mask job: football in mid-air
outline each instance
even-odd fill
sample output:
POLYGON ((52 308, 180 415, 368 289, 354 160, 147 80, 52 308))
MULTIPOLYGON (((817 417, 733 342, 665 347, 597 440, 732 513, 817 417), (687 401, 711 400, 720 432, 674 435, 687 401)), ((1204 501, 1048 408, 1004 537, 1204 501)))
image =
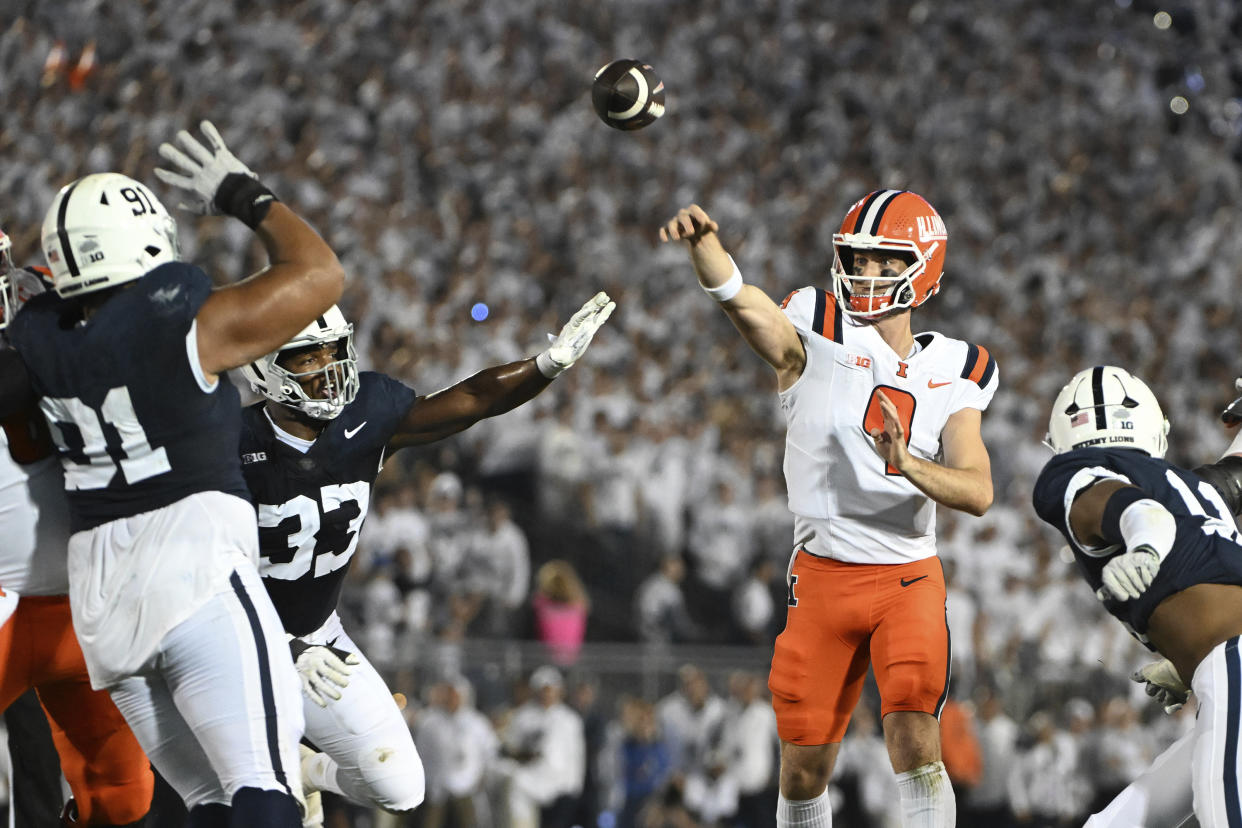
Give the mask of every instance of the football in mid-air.
POLYGON ((592 91, 592 103, 597 114, 606 124, 617 129, 629 131, 646 127, 664 114, 664 84, 650 65, 631 59, 620 59, 607 64, 595 73, 592 91))

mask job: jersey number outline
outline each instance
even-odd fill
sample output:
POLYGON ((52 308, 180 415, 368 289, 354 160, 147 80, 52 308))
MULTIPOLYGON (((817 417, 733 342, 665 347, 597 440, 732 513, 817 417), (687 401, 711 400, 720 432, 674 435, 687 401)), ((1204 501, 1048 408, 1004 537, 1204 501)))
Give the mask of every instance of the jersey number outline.
POLYGON ((326 485, 320 488, 318 502, 306 495, 299 495, 280 505, 258 504, 258 524, 261 534, 278 533, 284 535, 288 554, 273 556, 266 551, 271 544, 260 544, 263 548, 260 572, 262 577, 291 581, 300 579, 314 568, 313 577, 322 577, 348 564, 358 544, 359 530, 368 510, 370 485, 363 480, 351 483, 326 485), (339 520, 349 520, 345 529, 337 538, 319 537, 326 515, 344 509, 339 520))
POLYGON ((137 416, 130 393, 126 385, 109 388, 101 407, 95 408, 75 397, 45 397, 41 404, 51 428, 52 437, 65 461, 65 487, 70 490, 94 490, 106 488, 112 483, 119 471, 126 483, 131 485, 172 470, 165 448, 152 446, 137 416))
MULTIPOLYGON (((865 432, 869 437, 873 429, 884 429, 884 421, 877 392, 883 390, 896 407, 903 427, 905 443, 909 446, 912 433, 912 423, 917 403, 916 398, 908 391, 887 385, 878 385, 873 389, 865 410, 863 426, 865 432)), ((886 463, 885 471, 886 475, 901 475, 900 471, 890 464, 886 463)))
POLYGON ((1199 481, 1197 488, 1198 498, 1185 482, 1170 469, 1166 471, 1166 481, 1180 496, 1189 513, 1204 520, 1201 527, 1204 534, 1210 536, 1215 535, 1231 541, 1242 546, 1242 538, 1233 522, 1224 517, 1229 514, 1228 508, 1215 488, 1205 481, 1199 481), (1205 501, 1216 514, 1211 514, 1199 501, 1205 501))

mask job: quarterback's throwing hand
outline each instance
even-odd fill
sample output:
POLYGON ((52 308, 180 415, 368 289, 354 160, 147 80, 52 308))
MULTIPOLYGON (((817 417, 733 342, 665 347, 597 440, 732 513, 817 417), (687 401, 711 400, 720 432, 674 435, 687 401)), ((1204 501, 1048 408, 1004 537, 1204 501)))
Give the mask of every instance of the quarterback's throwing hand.
POLYGON ((312 701, 321 707, 326 707, 329 701, 340 700, 341 690, 348 686, 352 667, 360 663, 358 656, 352 653, 348 654, 345 659, 340 658, 331 648, 321 645, 307 646, 296 658, 295 666, 301 679, 304 693, 312 701))
POLYGON ((1181 708, 1188 698, 1190 690, 1181 679, 1172 663, 1167 658, 1147 664, 1130 676, 1131 680, 1145 685, 1146 693, 1160 704, 1166 713, 1171 714, 1181 708))
POLYGON ((536 366, 545 377, 554 378, 575 363, 585 352, 594 336, 615 310, 616 305, 605 292, 599 292, 576 312, 552 341, 550 347, 536 357, 536 366))
POLYGON ((693 204, 678 211, 677 215, 659 230, 659 238, 665 242, 683 240, 689 243, 691 247, 696 246, 706 235, 718 233, 718 226, 698 204, 693 204))

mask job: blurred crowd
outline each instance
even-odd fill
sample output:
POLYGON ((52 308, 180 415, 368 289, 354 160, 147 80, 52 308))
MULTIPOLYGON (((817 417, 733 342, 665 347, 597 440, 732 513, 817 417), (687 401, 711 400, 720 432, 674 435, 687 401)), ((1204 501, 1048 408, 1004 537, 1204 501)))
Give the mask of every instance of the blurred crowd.
MULTIPOLYGON (((1000 364, 1001 388, 983 421, 998 496, 984 519, 940 513, 941 549, 949 577, 956 696, 985 757, 966 803, 1017 811, 1031 824, 1062 824, 1144 765, 1183 724, 1152 715, 1124 679, 1145 655, 1095 604, 1028 507, 1050 401, 1073 370, 1103 361, 1125 366, 1152 384, 1173 424, 1171 459, 1191 465, 1214 458, 1226 442, 1214 415, 1231 396, 1240 341, 1234 287, 1242 252, 1238 220, 1242 119, 1242 10, 1220 0, 1190 0, 1160 19, 1149 0, 871 2, 634 0, 624 3, 559 0, 270 0, 157 0, 64 4, 10 0, 0 31, 1 222, 20 257, 37 261, 39 221, 57 188, 83 173, 113 169, 150 181, 158 144, 207 117, 220 126, 233 151, 325 234, 350 273, 343 309, 355 323, 362 362, 429 393, 488 365, 533 355, 581 302, 605 288, 619 308, 585 359, 530 404, 427 450, 394 456, 381 478, 345 598, 347 620, 374 659, 400 669, 424 644, 521 637, 545 642, 548 663, 572 671, 585 641, 768 647, 781 626, 791 530, 781 473, 783 426, 771 375, 698 288, 681 248, 655 244, 657 226, 691 200, 710 211, 747 279, 778 299, 803 284, 827 285, 832 235, 850 202, 876 187, 909 188, 926 196, 946 218, 951 238, 942 292, 915 314, 914 324, 987 346, 1000 364), (667 116, 637 134, 608 130, 592 113, 587 94, 594 70, 617 56, 652 62, 667 84, 667 116)), ((616 819, 644 825, 729 825, 761 787, 730 777, 731 799, 705 759, 697 777, 657 701, 605 688, 603 724, 585 724, 590 757, 610 743, 611 781, 593 794, 616 819)), ((415 679, 412 719, 431 743, 515 753, 499 715, 455 723, 479 736, 452 740, 446 723, 471 694, 458 672, 430 670, 415 679)), ((262 264, 241 224, 181 217, 183 255, 226 282, 262 264)), ((863 715, 846 753, 860 780, 841 800, 884 825, 875 725, 863 715)), ((730 681, 731 716, 743 717, 763 683, 730 681)), ((463 824, 459 788, 445 776, 443 824, 463 824)), ((520 822, 530 810, 492 808, 520 822)))

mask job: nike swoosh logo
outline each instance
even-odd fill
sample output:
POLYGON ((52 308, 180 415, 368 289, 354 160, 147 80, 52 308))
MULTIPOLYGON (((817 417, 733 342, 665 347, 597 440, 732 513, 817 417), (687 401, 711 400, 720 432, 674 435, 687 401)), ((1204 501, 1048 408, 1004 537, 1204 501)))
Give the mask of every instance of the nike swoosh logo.
POLYGON ((902 587, 907 587, 928 577, 928 575, 924 575, 910 579, 902 578, 900 582, 902 587))
POLYGON ((352 429, 348 429, 344 431, 344 435, 346 439, 350 439, 354 436, 366 425, 368 421, 364 421, 363 423, 359 425, 352 429))
POLYGON ((937 383, 930 380, 928 382, 928 388, 933 389, 953 384, 949 381, 937 383))

